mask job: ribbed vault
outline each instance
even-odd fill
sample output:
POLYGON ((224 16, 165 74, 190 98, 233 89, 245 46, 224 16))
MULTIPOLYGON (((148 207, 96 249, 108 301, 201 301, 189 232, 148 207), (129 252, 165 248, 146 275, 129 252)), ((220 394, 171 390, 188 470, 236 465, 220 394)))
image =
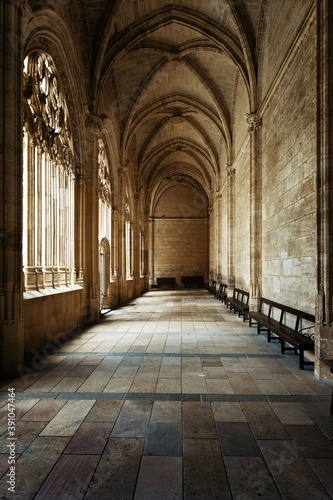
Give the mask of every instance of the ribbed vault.
POLYGON ((243 114, 256 110, 255 41, 258 31, 261 1, 254 0, 249 7, 248 2, 227 0, 210 0, 206 2, 188 0, 170 3, 165 0, 139 2, 122 0, 111 2, 99 3, 99 9, 93 0, 84 1, 86 21, 92 45, 91 109, 97 116, 102 108, 110 118, 119 141, 119 160, 122 165, 131 164, 134 185, 142 186, 147 195, 148 204, 155 203, 152 198, 163 191, 167 180, 179 175, 194 192, 204 191, 207 201, 211 189, 218 189, 221 169, 232 162, 233 148, 233 117, 237 84, 241 81, 247 93, 248 104, 243 114))

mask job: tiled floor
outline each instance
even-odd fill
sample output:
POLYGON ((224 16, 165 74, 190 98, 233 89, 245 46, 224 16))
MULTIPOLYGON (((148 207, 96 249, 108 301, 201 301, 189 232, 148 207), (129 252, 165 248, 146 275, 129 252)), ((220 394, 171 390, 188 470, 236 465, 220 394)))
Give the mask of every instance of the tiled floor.
POLYGON ((80 333, 67 342, 57 346, 51 339, 43 353, 54 353, 45 359, 33 352, 34 371, 22 368, 22 376, 3 385, 0 394, 0 499, 72 500, 87 499, 98 500, 237 499, 333 499, 333 417, 329 413, 331 388, 315 380, 312 369, 298 370, 298 357, 293 354, 281 355, 277 343, 268 344, 264 335, 257 335, 255 327, 250 327, 204 290, 152 291, 127 306, 111 312, 98 324, 80 333), (8 431, 8 387, 15 389, 15 430, 11 438, 8 431), (11 471, 8 463, 15 450, 17 459, 11 471), (15 484, 15 493, 9 490, 12 480, 15 484))

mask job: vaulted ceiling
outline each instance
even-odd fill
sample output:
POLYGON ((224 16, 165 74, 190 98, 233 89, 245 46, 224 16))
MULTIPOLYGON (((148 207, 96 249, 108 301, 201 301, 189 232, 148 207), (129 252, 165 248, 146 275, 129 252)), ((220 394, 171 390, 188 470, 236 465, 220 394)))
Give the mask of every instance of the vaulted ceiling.
POLYGON ((266 0, 168 0, 77 0, 80 10, 90 74, 90 107, 94 114, 111 118, 118 143, 120 162, 125 165, 130 161, 140 182, 150 191, 181 173, 193 188, 193 184, 208 194, 216 185, 220 170, 231 161, 233 134, 233 117, 237 87, 241 81, 247 95, 247 112, 256 111, 256 54, 263 10, 266 0))

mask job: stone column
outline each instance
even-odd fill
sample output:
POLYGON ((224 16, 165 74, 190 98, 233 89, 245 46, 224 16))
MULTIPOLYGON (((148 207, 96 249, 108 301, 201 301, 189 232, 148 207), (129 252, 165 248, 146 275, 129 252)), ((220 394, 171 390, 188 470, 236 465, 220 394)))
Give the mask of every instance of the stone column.
POLYGON ((149 230, 149 286, 151 287, 155 282, 154 258, 154 220, 153 216, 148 218, 149 230))
POLYGON ((1 200, 0 237, 1 246, 0 255, 0 318, 1 322, 0 337, 0 372, 7 375, 16 373, 24 357, 23 287, 22 256, 22 179, 23 175, 22 154, 23 131, 22 116, 23 77, 22 69, 23 55, 21 39, 22 10, 21 2, 3 1, 0 6, 0 28, 2 35, 0 58, 1 69, 0 80, 1 97, 0 104, 0 178, 1 200))
POLYGON ((317 0, 317 42, 318 114, 317 177, 317 239, 318 243, 317 250, 318 266, 315 341, 316 353, 319 359, 316 363, 315 370, 321 376, 326 376, 329 371, 323 360, 333 360, 333 253, 332 249, 333 233, 333 97, 332 93, 333 81, 333 38, 331 32, 333 20, 333 5, 331 0, 317 0))
POLYGON ((221 193, 217 193, 216 198, 216 215, 215 219, 216 233, 216 263, 217 283, 220 284, 222 279, 222 254, 221 250, 222 246, 222 197, 221 193))
POLYGON ((125 180, 127 168, 119 165, 118 172, 119 183, 118 181, 119 194, 118 198, 119 202, 118 213, 118 284, 119 304, 123 305, 127 303, 127 287, 126 264, 126 224, 125 201, 125 180))
POLYGON ((251 285, 250 294, 250 310, 258 310, 260 297, 262 286, 261 282, 262 270, 262 192, 261 137, 261 130, 262 118, 256 113, 247 114, 248 130, 250 134, 250 281, 251 285))
POLYGON ((134 270, 133 268, 134 273, 133 277, 134 279, 134 283, 135 297, 140 295, 141 256, 141 243, 140 241, 141 237, 141 233, 140 218, 141 214, 140 210, 141 204, 140 205, 141 198, 140 191, 137 191, 134 196, 135 207, 134 208, 134 220, 133 224, 134 234, 134 256, 133 254, 134 262, 134 270))
POLYGON ((99 118, 91 115, 87 119, 85 124, 86 128, 86 149, 87 153, 86 158, 85 173, 86 177, 85 202, 86 209, 85 212, 86 216, 85 221, 85 285, 87 293, 87 306, 86 318, 88 322, 93 322, 98 320, 100 313, 100 286, 99 263, 99 247, 98 232, 99 228, 98 199, 98 177, 97 173, 98 155, 98 141, 100 122, 99 118))
POLYGON ((85 207, 85 180, 82 175, 75 184, 75 222, 76 230, 74 231, 75 237, 75 265, 77 274, 76 277, 76 283, 82 286, 84 285, 85 253, 85 216, 86 212, 85 207))
POLYGON ((235 214, 234 216, 235 208, 235 168, 231 165, 227 165, 227 169, 228 195, 228 267, 227 292, 228 296, 232 296, 235 285, 234 253, 234 236, 235 214))

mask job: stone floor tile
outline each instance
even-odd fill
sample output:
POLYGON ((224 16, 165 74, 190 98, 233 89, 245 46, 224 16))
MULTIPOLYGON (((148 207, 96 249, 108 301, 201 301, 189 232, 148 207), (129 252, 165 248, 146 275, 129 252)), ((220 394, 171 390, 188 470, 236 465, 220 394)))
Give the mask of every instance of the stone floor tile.
POLYGON ((113 425, 112 423, 83 422, 75 433, 64 452, 66 454, 74 454, 87 455, 102 454, 108 438, 109 438, 113 425))
MULTIPOLYGON (((15 443, 16 453, 23 453, 29 446, 32 442, 40 433, 45 427, 45 422, 29 422, 17 421, 15 428, 15 443)), ((10 439, 7 432, 0 437, 0 453, 6 453, 9 439, 10 439)))
MULTIPOLYGON (((55 464, 66 446, 69 438, 61 437, 62 438, 37 437, 31 444, 27 450, 18 459, 16 463, 16 495, 10 494, 10 496, 0 498, 13 498, 28 500, 33 499, 36 493, 55 464)), ((6 482, 8 478, 6 476, 0 480, 0 491, 6 491, 8 486, 6 482)))
POLYGON ((160 422, 152 421, 149 425, 143 453, 144 455, 163 456, 182 456, 182 427, 180 423, 160 422))
POLYGON ((308 458, 307 461, 322 483, 330 497, 333 498, 333 473, 332 475, 333 467, 333 458, 308 458))
POLYGON ((195 438, 204 438, 217 439, 217 432, 215 423, 210 403, 202 402, 182 402, 183 418, 183 426, 184 438, 188 439, 195 438))
POLYGON ((154 401, 151 416, 151 421, 164 422, 170 422, 180 423, 182 418, 182 410, 180 401, 154 401))
POLYGON ((314 425, 313 420, 307 415, 305 411, 299 403, 272 402, 270 405, 280 420, 284 425, 314 425))
POLYGON ((66 402, 66 403, 57 414, 49 423, 42 432, 41 435, 46 436, 73 436, 76 431, 92 407, 96 400, 71 400, 66 402))
POLYGON ((247 373, 247 371, 245 367, 241 362, 239 359, 233 359, 225 358, 222 356, 221 358, 222 364, 226 372, 236 372, 236 373, 240 372, 247 373))
POLYGON ((164 393, 177 394, 181 394, 182 392, 182 384, 181 379, 159 378, 157 381, 156 389, 156 393, 164 393))
POLYGON ((148 373, 146 374, 141 374, 136 376, 131 385, 130 388, 129 392, 132 393, 154 393, 156 389, 157 381, 157 373, 156 375, 154 374, 148 373))
POLYGON ((116 421, 123 405, 125 401, 115 400, 100 400, 96 401, 87 415, 84 421, 91 422, 111 422, 111 423, 116 421))
POLYGON ((262 456, 253 433, 248 423, 242 422, 217 422, 217 428, 223 456, 230 456, 249 457, 262 456))
POLYGON ((233 394, 234 390, 231 385, 229 380, 221 379, 214 379, 208 378, 210 379, 206 379, 206 383, 207 389, 208 394, 233 394))
POLYGON ((257 439, 288 439, 288 434, 285 429, 280 420, 275 413, 269 403, 263 402, 242 402, 241 406, 250 425, 253 432, 257 439))
POLYGON ((74 369, 69 372, 69 377, 82 377, 86 378, 95 370, 96 366, 94 365, 82 364, 82 361, 81 363, 74 368, 74 369))
POLYGON ((83 392, 102 392, 106 386, 112 376, 112 372, 110 373, 106 371, 99 371, 95 370, 85 381, 77 390, 78 393, 83 392))
POLYGON ((193 373, 194 374, 188 373, 183 373, 182 378, 182 392, 189 394, 207 394, 207 388, 204 376, 203 374, 193 373))
POLYGON ((205 375, 206 379, 210 378, 215 379, 226 379, 228 378, 227 373, 226 373, 224 368, 222 367, 203 367, 203 372, 205 375))
POLYGON ((111 375, 112 375, 117 368, 123 360, 125 358, 122 356, 105 356, 103 359, 96 368, 95 373, 102 372, 102 371, 106 372, 111 375))
POLYGON ((84 365, 98 366, 104 358, 103 356, 87 356, 80 362, 79 366, 84 365))
POLYGON ((258 456, 254 457, 250 456, 244 457, 226 456, 224 460, 232 495, 234 499, 247 499, 262 498, 268 500, 281 500, 281 496, 275 484, 271 474, 267 467, 263 458, 258 456))
POLYGON ((276 378, 289 394, 293 395, 298 394, 296 395, 315 394, 306 384, 293 374, 275 374, 276 378))
POLYGON ((111 378, 111 379, 108 383, 103 390, 103 393, 127 393, 129 390, 132 384, 133 380, 132 378, 111 378))
POLYGON ((87 377, 80 377, 76 376, 74 377, 69 376, 65 377, 50 390, 50 392, 76 392, 79 387, 85 382, 86 378, 87 377))
POLYGON ((53 418, 64 405, 67 402, 64 400, 40 400, 26 413, 21 417, 20 421, 44 421, 48 422, 53 418))
POLYGON ((134 497, 134 500, 144 500, 171 499, 182 498, 182 457, 177 457, 143 456, 138 478, 138 481, 134 497))
POLYGON ((150 401, 125 401, 121 411, 112 431, 111 436, 114 437, 139 437, 137 438, 145 437, 147 430, 153 403, 150 401))
POLYGON ((247 420, 239 402, 212 402, 211 405, 214 416, 215 422, 246 422, 247 420))
POLYGON ((184 500, 195 498, 201 500, 208 499, 216 499, 231 500, 232 498, 230 491, 219 444, 218 439, 184 439, 184 446, 183 458, 184 466, 184 500))
POLYGON ((309 458, 311 457, 316 458, 333 458, 333 441, 329 440, 325 434, 316 426, 302 425, 295 426, 287 425, 286 429, 296 445, 300 449, 303 456, 309 458))
POLYGON ((255 379, 255 382, 261 393, 261 394, 270 395, 287 395, 288 393, 284 387, 275 379, 255 379))
POLYGON ((171 366, 166 366, 162 365, 159 372, 159 377, 162 378, 169 378, 173 379, 177 378, 181 378, 181 367, 171 366))
POLYGON ((42 486, 35 498, 37 500, 58 500, 61 498, 74 498, 78 500, 83 499, 92 476, 97 466, 100 457, 95 455, 63 455, 59 460, 42 486))
MULTIPOLYGON (((283 499, 298 500, 305 498, 320 500, 328 500, 330 498, 322 484, 305 459, 301 457, 299 449, 291 441, 279 440, 263 440, 265 441, 258 441, 265 460, 283 499)), ((307 429, 311 428, 311 426, 307 426, 307 429)))
POLYGON ((247 373, 228 373, 228 378, 233 389, 235 393, 242 394, 260 394, 260 390, 251 376, 247 373))

